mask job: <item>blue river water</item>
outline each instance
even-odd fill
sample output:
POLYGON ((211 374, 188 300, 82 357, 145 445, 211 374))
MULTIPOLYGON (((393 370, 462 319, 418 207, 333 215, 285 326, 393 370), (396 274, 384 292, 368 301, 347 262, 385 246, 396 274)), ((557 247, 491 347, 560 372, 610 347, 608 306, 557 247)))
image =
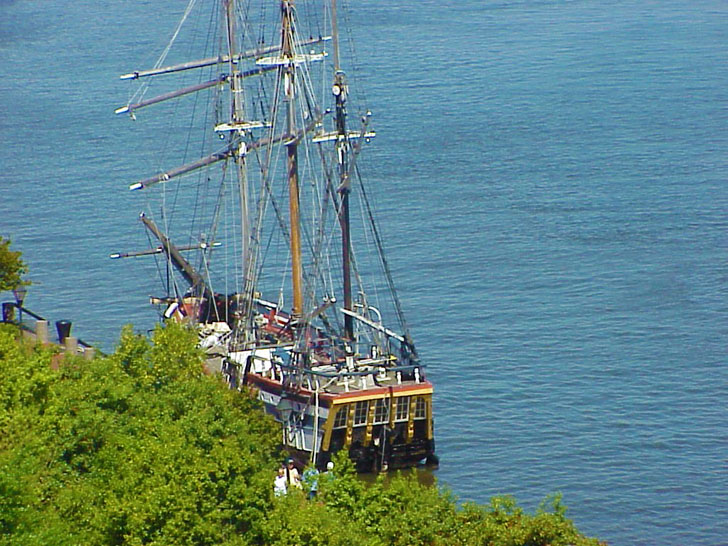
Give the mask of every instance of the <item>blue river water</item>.
MULTIPOLYGON (((613 544, 727 544, 728 525, 728 2, 714 0, 538 1, 462 0, 458 2, 372 0, 351 5, 361 71, 378 135, 369 152, 384 185, 379 201, 391 264, 418 348, 435 385, 436 436, 442 464, 435 476, 462 500, 486 503, 492 495, 511 494, 530 511, 546 496, 559 490, 578 528, 613 544)), ((132 267, 109 261, 108 253, 146 246, 136 219, 141 203, 125 188, 149 167, 137 163, 139 148, 128 120, 114 118, 113 109, 126 101, 129 91, 117 75, 153 63, 187 3, 165 0, 129 2, 0 0, 0 234, 11 238, 30 266, 32 282, 25 306, 52 320, 71 318, 77 336, 110 350, 126 322, 143 331, 153 327, 156 313, 145 303, 155 274, 140 260, 132 267)))

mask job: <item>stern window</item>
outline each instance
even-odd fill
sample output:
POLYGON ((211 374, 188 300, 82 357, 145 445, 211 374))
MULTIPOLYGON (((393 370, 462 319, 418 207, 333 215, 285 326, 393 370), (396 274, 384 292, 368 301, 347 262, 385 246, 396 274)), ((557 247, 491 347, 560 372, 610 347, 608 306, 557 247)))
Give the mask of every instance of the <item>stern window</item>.
POLYGON ((395 421, 405 421, 408 419, 409 411, 410 397, 408 396, 397 398, 396 412, 395 421))
POLYGON ((348 411, 348 406, 344 405, 339 407, 336 414, 333 426, 334 429, 346 428, 347 423, 348 411))
POLYGON ((374 424, 380 424, 388 422, 389 418, 389 401, 386 399, 377 399, 376 402, 374 417, 374 424))
POLYGON ((414 419, 426 419, 426 403, 424 397, 419 397, 416 401, 415 412, 414 419))
POLYGON ((368 401, 360 401, 356 403, 355 409, 353 426, 365 425, 367 421, 368 401))

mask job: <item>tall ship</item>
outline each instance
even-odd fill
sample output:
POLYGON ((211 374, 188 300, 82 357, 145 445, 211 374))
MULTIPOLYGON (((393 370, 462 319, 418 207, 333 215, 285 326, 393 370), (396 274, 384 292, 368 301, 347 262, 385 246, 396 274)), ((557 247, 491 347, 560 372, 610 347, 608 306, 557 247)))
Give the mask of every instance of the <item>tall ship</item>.
MULTIPOLYGON (((153 155, 141 149, 156 174, 130 184, 145 208, 139 217, 151 244, 148 250, 115 254, 111 257, 153 256, 165 292, 150 298, 164 319, 186 322, 197 329, 209 370, 221 373, 232 388, 253 388, 268 413, 281 424, 283 444, 300 462, 324 467, 336 451, 346 450, 361 472, 436 463, 432 400, 433 390, 406 323, 374 213, 374 195, 366 181, 367 151, 376 134, 371 126, 372 116, 355 84, 356 71, 344 71, 357 57, 351 35, 340 23, 354 19, 337 0, 270 0, 238 2, 231 0, 190 0, 160 57, 152 67, 120 76, 135 85, 126 104, 115 111, 136 120, 151 105, 160 110, 161 121, 151 123, 165 152, 153 155), (174 55, 201 52, 196 60, 174 55)), ((392 187, 397 183, 378 173, 377 184, 392 187)))

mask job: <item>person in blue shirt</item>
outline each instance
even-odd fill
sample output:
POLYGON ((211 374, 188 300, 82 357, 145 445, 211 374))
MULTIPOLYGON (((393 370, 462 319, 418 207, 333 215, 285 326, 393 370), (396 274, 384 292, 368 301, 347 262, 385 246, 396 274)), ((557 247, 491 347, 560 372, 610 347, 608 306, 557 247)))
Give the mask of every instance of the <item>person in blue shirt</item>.
POLYGON ((314 467, 312 466, 305 469, 303 473, 303 482, 305 483, 308 490, 308 498, 312 499, 316 497, 318 488, 318 481, 319 471, 314 467))

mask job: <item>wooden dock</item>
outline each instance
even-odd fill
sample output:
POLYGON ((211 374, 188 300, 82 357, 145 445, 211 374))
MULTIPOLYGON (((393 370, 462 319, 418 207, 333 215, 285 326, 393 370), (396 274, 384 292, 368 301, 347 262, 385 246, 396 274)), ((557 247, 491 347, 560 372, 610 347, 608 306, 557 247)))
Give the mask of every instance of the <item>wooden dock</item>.
POLYGON ((59 320, 55 322, 56 330, 56 335, 51 335, 49 328, 49 321, 43 317, 29 310, 14 302, 2 302, 2 322, 14 324, 20 328, 22 339, 34 344, 51 345, 58 347, 61 354, 75 355, 91 360, 96 356, 96 349, 78 338, 71 335, 72 322, 65 320, 59 320))

